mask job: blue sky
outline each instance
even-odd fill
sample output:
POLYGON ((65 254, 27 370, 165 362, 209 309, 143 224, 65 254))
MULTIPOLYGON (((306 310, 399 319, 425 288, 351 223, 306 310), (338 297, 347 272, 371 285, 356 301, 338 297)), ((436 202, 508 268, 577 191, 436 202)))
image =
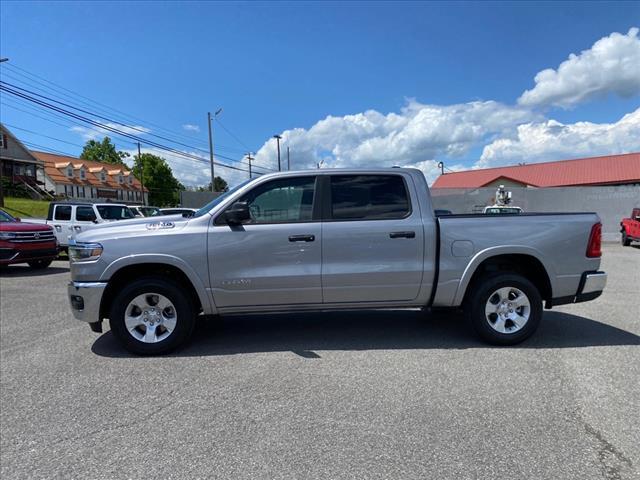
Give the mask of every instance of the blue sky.
MULTIPOLYGON (((452 168, 485 167, 517 161, 538 161, 639 149, 638 143, 625 138, 638 125, 634 116, 609 144, 597 143, 591 150, 558 148, 568 141, 548 138, 557 129, 551 121, 567 127, 586 121, 597 126, 587 131, 565 130, 576 144, 584 144, 584 135, 600 135, 617 122, 640 108, 640 65, 627 64, 635 58, 635 42, 615 37, 602 55, 567 69, 571 90, 599 91, 568 101, 567 92, 545 93, 567 83, 564 77, 539 88, 533 100, 517 103, 524 91, 534 89, 536 74, 545 69, 556 69, 573 54, 579 55, 616 31, 623 37, 640 24, 640 5, 636 2, 608 3, 422 3, 412 2, 296 3, 12 2, 2 1, 0 13, 0 55, 11 60, 2 66, 2 80, 31 89, 19 68, 139 119, 126 122, 158 134, 178 134, 184 143, 206 149, 206 111, 224 107, 220 121, 237 139, 214 123, 219 153, 239 161, 246 150, 258 152, 257 163, 271 167, 276 163, 272 135, 280 132, 291 149, 294 168, 307 168, 324 159, 327 166, 414 164, 433 177, 435 162, 442 160, 452 168), (598 70, 611 58, 627 66, 625 72, 598 70), (542 135, 551 147, 528 154, 529 144, 542 135), (599 85, 589 85, 589 78, 603 77, 599 85), (200 131, 184 130, 184 124, 199 127, 200 131), (532 125, 527 131, 518 132, 518 125, 532 125), (487 126, 486 117, 496 118, 487 126)), ((20 139, 76 155, 80 148, 41 136, 45 135, 76 144, 101 133, 72 128, 71 120, 58 125, 15 109, 22 101, 3 93, 2 122, 40 133, 13 130, 20 139)), ((206 166, 165 155, 185 184, 208 183, 206 166)), ((220 173, 236 182, 244 173, 221 169, 220 173)), ((133 149, 127 141, 114 138, 121 149, 133 149)))

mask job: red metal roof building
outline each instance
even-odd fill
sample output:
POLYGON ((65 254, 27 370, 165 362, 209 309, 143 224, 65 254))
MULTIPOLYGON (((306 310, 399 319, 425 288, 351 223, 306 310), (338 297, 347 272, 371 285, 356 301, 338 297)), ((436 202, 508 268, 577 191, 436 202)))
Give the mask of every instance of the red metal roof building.
POLYGON ((492 187, 502 184, 508 186, 545 187, 617 185, 634 184, 640 184, 640 153, 625 154, 541 163, 454 172, 444 174, 437 178, 431 188, 469 188, 492 187))

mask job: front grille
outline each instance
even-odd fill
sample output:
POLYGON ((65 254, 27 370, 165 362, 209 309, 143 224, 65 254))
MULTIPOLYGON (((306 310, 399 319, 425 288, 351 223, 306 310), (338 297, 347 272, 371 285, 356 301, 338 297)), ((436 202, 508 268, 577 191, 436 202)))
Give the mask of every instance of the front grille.
POLYGON ((43 242, 50 241, 55 238, 54 232, 50 230, 45 231, 29 232, 15 232, 15 237, 9 240, 10 242, 15 243, 22 243, 43 242))

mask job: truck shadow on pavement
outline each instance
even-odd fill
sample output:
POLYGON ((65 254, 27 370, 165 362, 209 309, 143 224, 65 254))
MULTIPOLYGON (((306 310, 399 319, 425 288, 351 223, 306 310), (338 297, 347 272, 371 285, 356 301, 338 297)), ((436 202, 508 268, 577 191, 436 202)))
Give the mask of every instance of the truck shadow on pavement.
POLYGON ((70 272, 68 266, 66 267, 50 266, 43 269, 33 269, 26 265, 11 265, 0 268, 0 278, 10 278, 31 277, 35 277, 66 273, 70 272))
MULTIPOLYGON (((500 348, 485 344, 475 338, 468 329, 460 313, 452 312, 427 314, 416 311, 373 311, 318 313, 297 313, 229 316, 221 319, 199 319, 191 342, 184 348, 169 355, 174 357, 189 356, 221 356, 248 353, 290 351, 304 358, 322 358, 317 351, 330 350, 345 350, 349 351, 370 350, 500 348)), ((605 346, 640 345, 640 336, 594 320, 561 312, 545 312, 542 323, 534 336, 523 343, 511 348, 532 348, 536 349, 605 346)), ((107 332, 99 337, 92 346, 92 351, 97 355, 109 357, 134 357, 121 347, 111 333, 107 332)))

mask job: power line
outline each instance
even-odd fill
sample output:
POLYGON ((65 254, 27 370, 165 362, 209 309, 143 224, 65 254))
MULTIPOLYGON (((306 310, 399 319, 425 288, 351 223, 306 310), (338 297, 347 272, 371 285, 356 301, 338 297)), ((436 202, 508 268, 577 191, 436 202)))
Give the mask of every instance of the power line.
MULTIPOLYGON (((104 124, 44 101, 45 100, 59 104, 85 114, 95 116, 112 124, 116 124, 128 129, 144 134, 172 142, 172 140, 165 137, 153 134, 144 129, 124 124, 114 120, 54 99, 23 88, 4 81, 0 80, 0 89, 19 97, 40 105, 94 126, 153 146, 179 154, 180 150, 147 140, 141 138, 112 126, 108 124, 104 124), (40 100, 32 96, 34 95, 44 100, 40 100), (7 84, 11 88, 6 87, 7 84), (16 88, 19 92, 15 91, 16 88)), ((182 143, 173 141, 173 143, 192 149, 208 153, 205 150, 182 143)), ((220 157, 230 161, 242 163, 242 160, 237 160, 227 156, 221 155, 217 155, 220 157)), ((202 161, 202 157, 184 152, 180 152, 185 155, 188 155, 202 161)), ((219 164, 228 168, 236 168, 223 164, 219 164)), ((259 168, 268 169, 267 167, 260 166, 259 168)))
MULTIPOLYGON (((165 151, 201 162, 207 162, 204 158, 191 153, 181 151, 156 142, 141 138, 127 132, 123 132, 112 126, 103 124, 94 120, 64 109, 10 88, 6 86, 7 82, 0 81, 0 89, 13 95, 17 96, 44 107, 71 117, 94 126, 146 144, 165 151)), ((248 172, 248 170, 243 168, 237 167, 230 165, 216 162, 217 165, 234 170, 248 172)), ((234 161, 238 160, 220 155, 220 157, 234 161)))
POLYGON ((250 151, 250 147, 249 147, 241 140, 228 129, 222 123, 217 117, 216 119, 217 123, 222 127, 225 132, 226 132, 239 143, 245 148, 250 151))
POLYGON ((22 131, 40 136, 46 138, 54 140, 63 143, 82 148, 84 147, 81 145, 70 142, 60 139, 53 137, 37 132, 20 127, 15 126, 7 123, 5 121, 4 125, 5 125, 12 128, 13 129, 22 131))
MULTIPOLYGON (((33 87, 33 82, 43 87, 40 87, 74 101, 98 110, 114 112, 120 116, 151 125, 176 137, 180 137, 203 144, 207 144, 204 140, 196 137, 175 132, 154 123, 126 113, 59 85, 14 64, 5 64, 3 68, 7 67, 11 69, 13 73, 22 77, 30 81, 29 85, 33 87), (88 101, 82 101, 60 91, 68 92, 74 96, 87 100, 88 101), (96 109, 96 105, 100 107, 96 109)), ((231 147, 220 145, 220 149, 225 149, 238 151, 240 150, 231 147)), ((16 78, 3 71, 2 74, 14 79, 16 78)), ((19 80, 24 82, 26 80, 19 80)))

